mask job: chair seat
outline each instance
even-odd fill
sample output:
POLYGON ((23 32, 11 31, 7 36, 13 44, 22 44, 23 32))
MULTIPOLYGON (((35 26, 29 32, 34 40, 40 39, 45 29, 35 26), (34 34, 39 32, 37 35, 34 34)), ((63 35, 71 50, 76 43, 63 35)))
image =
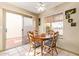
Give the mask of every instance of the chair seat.
POLYGON ((42 45, 38 42, 36 42, 33 44, 35 49, 36 48, 37 48, 41 46, 42 45))
POLYGON ((52 39, 48 40, 47 39, 44 43, 44 45, 51 47, 51 43, 52 39))

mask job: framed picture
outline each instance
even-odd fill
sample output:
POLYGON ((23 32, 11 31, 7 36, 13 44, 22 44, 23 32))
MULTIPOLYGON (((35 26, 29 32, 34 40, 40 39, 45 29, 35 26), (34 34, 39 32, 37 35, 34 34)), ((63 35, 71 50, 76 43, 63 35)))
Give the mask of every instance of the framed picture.
POLYGON ((38 22, 39 27, 41 25, 41 21, 39 17, 38 22))

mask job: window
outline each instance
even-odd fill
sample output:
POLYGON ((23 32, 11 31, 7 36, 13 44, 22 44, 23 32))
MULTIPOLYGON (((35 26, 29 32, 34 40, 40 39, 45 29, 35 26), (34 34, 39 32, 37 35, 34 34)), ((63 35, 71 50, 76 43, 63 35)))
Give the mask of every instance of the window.
POLYGON ((51 22, 52 26, 52 28, 54 31, 58 31, 60 35, 63 35, 63 15, 61 14, 60 14, 53 16, 54 18, 52 24, 51 22))
POLYGON ((52 28, 54 31, 58 31, 60 35, 63 35, 63 21, 58 21, 60 22, 52 22, 52 28))
POLYGON ((63 35, 63 14, 62 13, 60 14, 49 16, 45 18, 46 24, 46 30, 50 30, 51 29, 55 31, 58 31, 60 35, 63 35), (47 28, 50 27, 49 29, 47 28))

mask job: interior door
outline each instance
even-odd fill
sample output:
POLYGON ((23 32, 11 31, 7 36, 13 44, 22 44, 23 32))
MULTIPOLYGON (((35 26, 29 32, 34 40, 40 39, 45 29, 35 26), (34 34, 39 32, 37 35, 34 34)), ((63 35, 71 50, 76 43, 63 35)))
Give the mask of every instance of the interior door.
POLYGON ((34 29, 34 23, 33 19, 28 17, 24 17, 23 24, 23 44, 26 44, 30 41, 29 40, 27 36, 27 32, 29 31, 33 31, 34 29))
POLYGON ((6 42, 5 46, 6 44, 6 49, 12 48, 17 46, 22 45, 22 24, 23 20, 22 22, 23 18, 21 15, 13 13, 7 12, 6 13, 6 42))

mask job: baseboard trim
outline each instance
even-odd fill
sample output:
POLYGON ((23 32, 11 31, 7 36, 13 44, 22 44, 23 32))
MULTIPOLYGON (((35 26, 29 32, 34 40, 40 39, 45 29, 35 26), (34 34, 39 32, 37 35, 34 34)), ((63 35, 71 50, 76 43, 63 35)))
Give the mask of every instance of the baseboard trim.
POLYGON ((0 52, 3 52, 5 50, 0 50, 0 52))
POLYGON ((60 47, 56 47, 58 48, 65 51, 69 52, 78 56, 79 56, 79 54, 68 50, 60 47))

